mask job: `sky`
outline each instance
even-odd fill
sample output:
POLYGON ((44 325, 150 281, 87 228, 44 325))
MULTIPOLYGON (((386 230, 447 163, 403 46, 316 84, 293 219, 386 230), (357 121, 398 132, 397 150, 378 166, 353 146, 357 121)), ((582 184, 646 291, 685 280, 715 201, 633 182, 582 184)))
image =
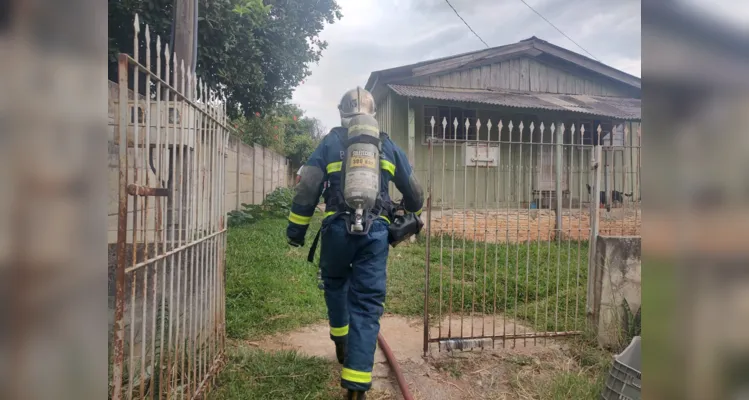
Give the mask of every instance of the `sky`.
MULTIPOLYGON (((295 90, 292 101, 306 111, 306 115, 320 119, 328 130, 340 124, 337 103, 345 91, 358 86, 364 87, 371 72, 432 59, 481 49, 486 47, 463 23, 444 0, 338 0, 343 15, 342 19, 324 29, 320 37, 329 43, 318 64, 311 64, 311 75, 295 90)), ((603 63, 639 77, 641 60, 641 33, 640 0, 524 0, 531 6, 603 63)), ((514 43, 533 36, 582 54, 588 55, 547 23, 519 0, 449 0, 457 11, 491 47, 514 43)))

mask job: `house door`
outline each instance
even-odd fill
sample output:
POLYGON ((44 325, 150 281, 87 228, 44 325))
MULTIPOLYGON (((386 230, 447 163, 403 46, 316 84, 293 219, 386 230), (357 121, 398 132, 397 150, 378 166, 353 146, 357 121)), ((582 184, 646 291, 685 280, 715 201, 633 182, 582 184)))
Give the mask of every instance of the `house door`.
MULTIPOLYGON (((559 167, 556 162, 556 147, 549 145, 543 145, 538 148, 535 166, 536 170, 536 184, 535 190, 543 192, 552 191, 556 191, 556 172, 559 167)), ((562 191, 569 191, 569 148, 562 148, 562 191)))

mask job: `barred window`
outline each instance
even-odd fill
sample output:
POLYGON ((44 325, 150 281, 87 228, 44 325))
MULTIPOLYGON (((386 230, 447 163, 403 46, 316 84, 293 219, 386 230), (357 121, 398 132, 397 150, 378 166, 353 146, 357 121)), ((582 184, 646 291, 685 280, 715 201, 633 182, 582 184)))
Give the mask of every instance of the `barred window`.
POLYGON ((440 141, 443 137, 443 132, 442 123, 445 118, 447 121, 447 126, 444 133, 444 139, 464 141, 469 140, 476 140, 476 110, 457 107, 441 106, 432 106, 431 105, 423 107, 423 126, 424 140, 432 135, 431 118, 435 119, 434 137, 440 141), (465 121, 469 120, 469 127, 466 132, 465 121), (455 130, 454 122, 457 117, 458 122, 458 126, 455 130))

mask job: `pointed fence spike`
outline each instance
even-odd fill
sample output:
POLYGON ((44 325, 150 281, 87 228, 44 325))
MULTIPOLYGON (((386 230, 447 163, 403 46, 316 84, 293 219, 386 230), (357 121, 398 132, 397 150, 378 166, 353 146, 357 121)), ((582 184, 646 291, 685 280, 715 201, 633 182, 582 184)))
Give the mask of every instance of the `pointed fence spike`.
POLYGON ((134 19, 134 30, 136 34, 140 32, 140 25, 139 16, 136 12, 134 19))
POLYGON ((435 124, 436 120, 435 122, 435 119, 433 115, 430 120, 431 127, 434 128, 435 124))

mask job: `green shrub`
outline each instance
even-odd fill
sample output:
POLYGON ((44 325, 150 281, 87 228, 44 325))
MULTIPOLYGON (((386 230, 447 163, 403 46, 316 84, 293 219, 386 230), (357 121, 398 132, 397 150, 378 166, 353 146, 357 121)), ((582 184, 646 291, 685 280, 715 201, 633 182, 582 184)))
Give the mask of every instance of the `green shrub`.
POLYGON ((251 224, 263 219, 271 217, 286 217, 291 209, 294 194, 293 189, 283 187, 275 190, 267 196, 261 205, 255 205, 243 203, 241 209, 232 211, 228 215, 228 226, 233 227, 251 224))

